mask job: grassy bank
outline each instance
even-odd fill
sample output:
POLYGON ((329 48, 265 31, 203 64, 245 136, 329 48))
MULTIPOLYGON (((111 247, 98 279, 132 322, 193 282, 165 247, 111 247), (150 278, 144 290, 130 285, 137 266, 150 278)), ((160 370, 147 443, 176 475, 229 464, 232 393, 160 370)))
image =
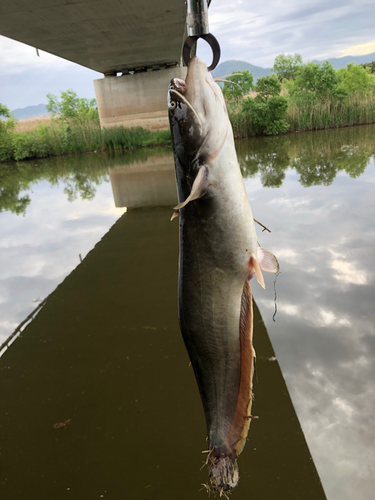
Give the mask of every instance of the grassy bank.
MULTIPOLYGON (((333 102, 329 101, 310 103, 303 105, 291 102, 289 103, 285 119, 286 123, 289 125, 288 132, 305 131, 317 130, 375 123, 375 95, 361 96, 355 95, 347 98, 346 100, 333 102)), ((235 138, 248 137, 259 135, 252 116, 242 112, 242 101, 232 102, 228 104, 228 112, 233 128, 235 138)))
POLYGON ((57 119, 41 124, 34 130, 19 132, 10 129, 3 131, 0 135, 0 161, 14 160, 18 161, 31 158, 40 158, 67 154, 100 151, 109 151, 165 145, 171 144, 170 132, 161 130, 153 131, 147 130, 140 127, 129 129, 122 127, 115 127, 101 130, 98 119, 75 120, 62 121, 57 119))
MULTIPOLYGON (((101 130, 98 119, 74 120, 63 121, 56 119, 52 119, 38 124, 36 129, 19 132, 15 129, 3 130, 0 136, 0 161, 14 160, 18 161, 27 159, 97 151, 111 151, 167 145, 171 145, 171 136, 169 131, 152 131, 140 128, 127 129, 123 127, 115 127, 101 130)), ((285 118, 289 132, 315 130, 375 123, 375 95, 371 94, 367 96, 352 96, 342 101, 332 102, 328 101, 309 103, 303 105, 289 102, 285 118)), ((235 137, 240 138, 267 134, 259 130, 259 121, 254 120, 254 114, 243 112, 243 100, 228 101, 228 111, 235 137)))

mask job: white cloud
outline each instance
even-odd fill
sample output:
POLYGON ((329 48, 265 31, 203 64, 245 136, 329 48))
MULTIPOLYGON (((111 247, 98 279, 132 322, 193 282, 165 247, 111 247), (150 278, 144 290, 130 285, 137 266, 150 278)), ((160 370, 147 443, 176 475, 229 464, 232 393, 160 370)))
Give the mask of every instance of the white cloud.
POLYGON ((356 268, 355 262, 349 262, 342 260, 334 259, 331 264, 331 268, 335 270, 336 272, 334 276, 338 280, 346 284, 364 285, 368 283, 368 275, 366 271, 356 268))
POLYGON ((2 74, 11 74, 20 75, 31 69, 37 68, 42 71, 46 70, 53 71, 57 68, 62 69, 67 67, 72 64, 71 62, 40 50, 39 51, 40 57, 37 56, 36 48, 30 46, 20 42, 1 36, 0 37, 0 65, 2 69, 2 74))
MULTIPOLYGON (((363 53, 367 53, 373 45, 373 3, 368 0, 350 0, 344 3, 333 0, 314 2, 307 0, 299 1, 295 0, 264 2, 238 2, 229 4, 224 0, 214 0, 209 10, 210 29, 220 43, 222 52, 221 61, 233 59, 242 60, 265 67, 272 67, 275 57, 282 52, 287 53, 301 53, 305 61, 316 58, 340 57, 344 53, 357 53, 363 48, 363 53)), ((84 68, 42 51, 37 58, 35 48, 0 36, 0 63, 2 70, 0 86, 0 100, 12 109, 29 105, 45 102, 45 95, 49 92, 54 93, 72 88, 83 97, 94 97, 92 80, 103 76, 84 68)), ((198 44, 198 54, 206 60, 211 60, 211 49, 203 42, 198 44)))

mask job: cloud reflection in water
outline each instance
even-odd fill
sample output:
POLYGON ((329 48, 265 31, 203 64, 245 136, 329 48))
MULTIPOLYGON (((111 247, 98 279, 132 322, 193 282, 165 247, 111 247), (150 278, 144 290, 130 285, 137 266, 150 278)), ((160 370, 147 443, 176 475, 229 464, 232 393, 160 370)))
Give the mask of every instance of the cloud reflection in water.
MULTIPOLYGON (((373 265, 375 242, 375 204, 372 187, 375 180, 374 159, 375 144, 373 140, 375 128, 371 127, 303 134, 291 140, 287 137, 249 142, 247 148, 243 143, 242 168, 248 178, 245 182, 255 217, 272 230, 272 235, 257 232, 260 243, 278 256, 282 273, 277 281, 278 309, 276 324, 272 323, 273 302, 271 290, 266 300, 258 288, 254 290, 255 299, 260 307, 316 465, 328 498, 346 500, 355 498, 366 500, 372 499, 375 474, 374 456, 375 432, 372 422, 375 405, 375 390, 372 385, 375 375, 375 285, 373 265), (253 190, 253 177, 259 175, 265 186, 281 186, 277 189, 253 190), (281 162, 276 161, 281 150, 281 162), (289 168, 285 168, 287 155, 289 168)), ((272 281, 268 280, 268 288, 272 289, 272 281)))
MULTIPOLYGON (((254 139, 238 143, 239 158, 254 216, 272 230, 272 234, 258 232, 259 241, 279 258, 282 273, 277 281, 278 314, 273 324, 273 279, 265 275, 267 289, 265 293, 254 283, 253 292, 272 340, 313 457, 329 500, 373 499, 375 431, 373 425, 375 362, 375 295, 373 257, 375 242, 373 185, 375 181, 374 162, 374 125, 349 129, 254 139)), ((18 179, 8 177, 0 196, 1 226, 0 335, 3 339, 36 305, 31 301, 38 297, 44 298, 79 262, 78 253, 85 255, 106 232, 124 210, 115 208, 107 173, 108 167, 122 164, 120 160, 90 155, 92 181, 65 166, 69 187, 57 176, 52 164, 41 173, 26 166, 18 179), (27 211, 25 219, 14 214, 27 211), (67 195, 73 202, 67 204, 67 195)))

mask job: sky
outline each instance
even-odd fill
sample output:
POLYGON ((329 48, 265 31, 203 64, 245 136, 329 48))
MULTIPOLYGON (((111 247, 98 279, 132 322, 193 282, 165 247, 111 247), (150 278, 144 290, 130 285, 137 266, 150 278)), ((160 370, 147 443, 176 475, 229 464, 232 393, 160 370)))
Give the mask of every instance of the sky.
MULTIPOLYGON (((215 35, 221 46, 221 61, 233 59, 245 61, 263 67, 271 67, 276 56, 281 53, 300 53, 304 61, 349 55, 356 55, 375 52, 375 34, 373 26, 375 7, 373 0, 331 0, 319 1, 299 0, 257 1, 237 0, 229 4, 224 0, 213 0, 209 12, 210 31, 215 35)), ((38 58, 35 48, 0 36, 0 102, 8 106, 11 110, 47 102, 46 93, 59 95, 60 91, 72 88, 80 97, 95 98, 93 80, 103 76, 98 73, 42 51, 38 58)), ((198 54, 210 63, 210 50, 203 41, 198 47, 198 54)))

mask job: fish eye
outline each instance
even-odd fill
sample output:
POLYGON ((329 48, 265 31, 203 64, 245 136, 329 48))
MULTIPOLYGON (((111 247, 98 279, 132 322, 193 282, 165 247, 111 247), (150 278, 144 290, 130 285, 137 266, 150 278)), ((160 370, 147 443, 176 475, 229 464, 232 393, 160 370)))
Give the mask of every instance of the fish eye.
POLYGON ((174 101, 170 101, 170 106, 169 104, 170 109, 175 109, 176 107, 176 102, 174 101))

